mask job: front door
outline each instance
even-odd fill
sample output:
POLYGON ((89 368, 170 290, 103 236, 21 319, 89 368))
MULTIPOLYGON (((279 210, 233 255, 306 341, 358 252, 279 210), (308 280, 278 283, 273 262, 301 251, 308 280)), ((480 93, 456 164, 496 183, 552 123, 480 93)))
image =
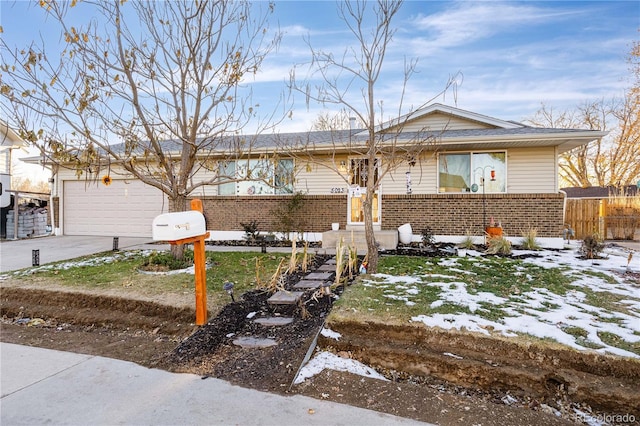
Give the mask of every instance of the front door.
MULTIPOLYGON (((348 219, 347 223, 356 227, 360 226, 364 226, 364 215, 363 202, 366 192, 367 179, 369 179, 368 172, 368 168, 369 160, 364 158, 354 158, 350 160, 350 184, 348 200, 348 219)), ((380 227, 380 190, 378 189, 374 194, 373 198, 372 213, 374 227, 380 227)), ((378 171, 376 166, 375 172, 377 180, 377 175, 378 171)), ((378 162, 376 159, 376 165, 378 162)))

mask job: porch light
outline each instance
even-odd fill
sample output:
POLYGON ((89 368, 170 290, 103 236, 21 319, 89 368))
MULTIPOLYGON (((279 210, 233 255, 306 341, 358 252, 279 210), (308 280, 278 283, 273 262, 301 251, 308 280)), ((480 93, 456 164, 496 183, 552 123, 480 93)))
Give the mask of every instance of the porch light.
POLYGON ((341 160, 339 166, 340 173, 341 172, 346 172, 347 170, 346 162, 345 160, 341 160))

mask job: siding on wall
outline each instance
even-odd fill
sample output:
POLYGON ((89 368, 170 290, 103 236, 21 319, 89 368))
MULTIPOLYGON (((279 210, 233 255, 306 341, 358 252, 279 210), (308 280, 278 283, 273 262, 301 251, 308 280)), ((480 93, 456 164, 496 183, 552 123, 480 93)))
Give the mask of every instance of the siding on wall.
MULTIPOLYGON (((514 148, 506 150, 507 156, 507 193, 521 194, 536 193, 548 193, 553 194, 558 192, 557 183, 557 176, 556 153, 554 147, 540 147, 536 148, 514 148)), ((427 161, 413 167, 403 166, 399 168, 393 173, 387 176, 382 182, 383 194, 406 194, 406 171, 411 170, 412 194, 437 194, 437 170, 438 166, 437 159, 429 157, 427 161)))
POLYGON ((449 130, 474 129, 484 129, 494 127, 483 123, 477 122, 457 117, 453 117, 449 115, 440 113, 428 114, 426 117, 409 122, 403 127, 403 131, 409 132, 414 131, 428 130, 432 131, 449 130))
POLYGON ((428 160, 411 167, 406 163, 384 177, 381 183, 383 194, 406 194, 406 172, 411 172, 411 182, 412 194, 435 194, 437 190, 436 160, 429 153, 428 160))
POLYGON ((347 188, 347 184, 345 180, 334 171, 326 167, 316 164, 309 164, 310 170, 307 170, 307 164, 301 162, 297 162, 298 172, 294 186, 294 190, 302 192, 311 195, 330 195, 332 188, 347 188))
POLYGON ((558 193, 556 155, 555 147, 537 147, 535 148, 516 148, 507 150, 507 193, 558 193))
MULTIPOLYGON (((218 185, 207 185, 198 188, 191 193, 190 196, 214 196, 218 195, 218 185)), ((203 169, 201 169, 195 173, 192 180, 195 182, 199 182, 211 179, 217 176, 215 172, 203 169)))

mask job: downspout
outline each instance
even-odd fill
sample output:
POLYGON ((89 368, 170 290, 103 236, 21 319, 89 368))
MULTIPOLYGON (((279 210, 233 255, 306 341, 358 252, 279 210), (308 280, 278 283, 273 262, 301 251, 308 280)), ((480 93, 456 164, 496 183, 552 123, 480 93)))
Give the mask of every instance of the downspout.
MULTIPOLYGON (((49 208, 51 224, 51 230, 49 235, 57 235, 55 224, 55 219, 54 192, 56 188, 56 182, 55 177, 57 173, 58 166, 52 162, 50 170, 51 174, 48 180, 50 193, 49 202, 49 208)), ((43 154, 41 161, 43 168, 48 168, 46 162, 46 158, 43 154)))
POLYGON ((562 219, 563 229, 565 228, 566 222, 566 214, 567 196, 566 192, 562 191, 559 187, 559 159, 558 148, 556 145, 554 148, 556 161, 554 166, 555 170, 554 184, 556 189, 558 193, 563 194, 563 204, 562 219))
POLYGON ((54 198, 55 178, 54 180, 53 175, 52 173, 52 177, 49 178, 48 183, 49 181, 50 192, 49 209, 50 213, 51 227, 50 235, 56 235, 55 228, 56 230, 55 223, 55 213, 54 198))
POLYGON ((563 226, 565 226, 566 222, 566 210, 567 200, 567 196, 566 192, 562 190, 558 190, 558 194, 559 193, 563 195, 563 213, 562 218, 563 226))

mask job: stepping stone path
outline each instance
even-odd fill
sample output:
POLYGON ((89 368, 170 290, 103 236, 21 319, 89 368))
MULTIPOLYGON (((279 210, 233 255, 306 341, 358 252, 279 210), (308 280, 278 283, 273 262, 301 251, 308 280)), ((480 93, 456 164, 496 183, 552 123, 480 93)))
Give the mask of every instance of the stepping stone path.
POLYGON ((333 277, 335 274, 332 272, 328 272, 324 271, 326 272, 312 272, 305 276, 305 279, 314 280, 330 281, 333 277))
MULTIPOLYGON (((308 274, 301 280, 293 286, 295 290, 303 290, 301 291, 292 291, 280 290, 273 294, 267 301, 270 306, 289 305, 293 305, 299 302, 304 294, 305 290, 311 290, 320 288, 323 283, 332 281, 335 276, 336 261, 333 257, 319 267, 316 272, 312 272, 308 274)), ((247 337, 241 337, 233 340, 233 344, 244 348, 265 348, 277 345, 277 343, 274 339, 249 336, 247 337)), ((263 326, 272 327, 284 326, 293 323, 294 317, 274 316, 272 317, 262 317, 253 319, 254 322, 263 326)))
POLYGON ((280 326, 289 324, 293 322, 295 318, 289 317, 266 317, 262 318, 258 318, 254 320, 254 322, 264 326, 280 326))
POLYGON ((308 280, 304 279, 293 285, 294 289, 301 290, 317 289, 318 288, 322 285, 324 281, 318 280, 308 280))
POLYGON ((317 271, 326 272, 331 272, 335 273, 336 267, 335 263, 333 264, 323 263, 325 264, 320 265, 320 266, 317 270, 317 271))
POLYGON ((304 293, 300 291, 288 291, 280 290, 271 296, 267 301, 271 305, 287 305, 296 304, 300 299, 304 293))

